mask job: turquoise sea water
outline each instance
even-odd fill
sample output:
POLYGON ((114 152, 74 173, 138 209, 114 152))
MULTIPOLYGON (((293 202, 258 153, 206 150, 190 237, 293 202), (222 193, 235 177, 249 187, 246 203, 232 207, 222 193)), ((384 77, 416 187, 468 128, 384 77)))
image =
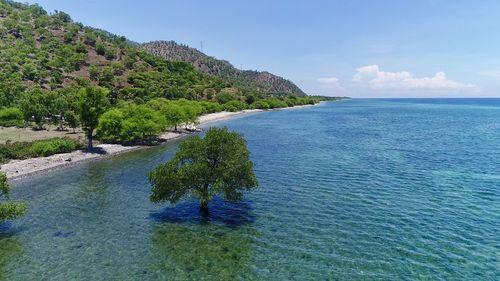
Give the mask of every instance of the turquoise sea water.
POLYGON ((240 204, 226 204, 218 199, 210 205, 212 213, 208 219, 199 216, 196 202, 189 201, 173 206, 152 204, 148 201, 149 189, 146 173, 173 155, 176 144, 131 153, 98 162, 88 163, 14 182, 13 198, 29 201, 29 213, 25 218, 0 226, 0 279, 9 280, 346 280, 500 280, 500 100, 349 100, 307 108, 259 113, 216 124, 245 134, 261 185, 259 190, 248 194, 240 204))

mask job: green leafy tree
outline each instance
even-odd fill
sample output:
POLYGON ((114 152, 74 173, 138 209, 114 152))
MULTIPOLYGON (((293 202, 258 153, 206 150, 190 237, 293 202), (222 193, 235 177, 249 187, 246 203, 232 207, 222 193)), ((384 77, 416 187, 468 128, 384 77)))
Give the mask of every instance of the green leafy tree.
POLYGON ((47 106, 47 100, 43 91, 38 88, 36 88, 26 93, 22 99, 20 104, 20 108, 24 114, 25 121, 29 122, 29 121, 33 120, 37 125, 38 129, 44 128, 43 127, 44 118, 48 116, 49 112, 49 108, 47 106))
POLYGON ((152 194, 149 199, 153 202, 160 202, 167 201, 174 204, 190 194, 200 200, 200 211, 208 212, 208 202, 220 193, 227 201, 238 201, 242 199, 243 191, 258 187, 258 182, 254 173, 252 162, 249 158, 249 154, 244 137, 238 133, 230 132, 225 128, 210 128, 203 139, 197 136, 191 138, 181 143, 178 151, 172 160, 160 165, 149 174, 149 180, 152 186, 152 194))
POLYGON ((13 105, 18 102, 21 95, 24 92, 25 88, 23 84, 21 74, 16 72, 12 72, 7 74, 3 74, 0 70, 0 107, 13 105))
POLYGON ((246 105, 251 105, 253 103, 257 100, 256 96, 252 94, 248 94, 250 95, 247 95, 245 101, 248 104, 246 105))
POLYGON ((68 102, 64 95, 62 91, 51 91, 46 93, 45 100, 46 98, 46 105, 48 112, 48 116, 50 116, 53 122, 58 125, 58 130, 63 130, 63 119, 68 106, 68 102))
POLYGON ((14 219, 21 216, 25 215, 27 208, 26 204, 21 202, 9 202, 9 196, 11 188, 6 176, 4 172, 0 172, 0 198, 4 198, 4 202, 0 202, 0 222, 4 222, 6 220, 14 219))
POLYGON ((276 108, 284 108, 288 106, 286 102, 283 101, 276 98, 269 98, 271 99, 266 99, 266 101, 271 109, 276 108))
POLYGON ((54 16, 55 17, 61 21, 65 23, 67 23, 71 22, 72 19, 71 18, 67 13, 59 11, 56 10, 56 12, 54 16))
POLYGON ((183 123, 187 123, 196 124, 198 123, 198 117, 203 113, 204 109, 202 105, 199 102, 182 99, 178 101, 177 100, 177 104, 181 106, 184 113, 183 120, 182 124, 183 123))
POLYGON ((76 128, 77 128, 79 123, 78 117, 77 113, 76 115, 73 111, 68 111, 65 116, 65 120, 69 126, 69 127, 73 129, 73 133, 74 133, 76 128))
POLYGON ((155 111, 144 105, 134 105, 125 109, 125 118, 123 121, 123 125, 121 133, 121 137, 122 141, 135 142, 155 137, 162 133, 166 128, 166 120, 164 116, 158 112, 155 111))
POLYGON ((153 138, 162 133, 167 128, 167 122, 164 115, 146 105, 128 104, 120 108, 110 110, 103 114, 99 120, 99 124, 97 128, 97 136, 102 140, 108 142, 136 142, 153 138))
POLYGON ((243 110, 247 108, 247 105, 244 103, 238 100, 233 100, 224 104, 222 107, 224 110, 233 112, 235 111, 239 111, 243 110))
POLYGON ((202 105, 203 109, 203 113, 211 113, 218 112, 222 111, 222 106, 219 104, 214 102, 202 101, 199 103, 202 105))
POLYGON ((99 139, 105 142, 112 143, 119 142, 121 139, 121 134, 123 127, 123 123, 124 115, 121 109, 116 108, 105 112, 99 119, 99 121, 96 133, 99 139))
POLYGON ((238 97, 235 93, 230 91, 226 89, 223 90, 225 91, 223 91, 216 96, 217 102, 221 103, 219 104, 224 104, 230 101, 239 99, 238 98, 238 97))
POLYGON ((255 109, 269 109, 270 107, 268 103, 264 100, 258 100, 251 104, 251 107, 255 109))
POLYGON ((80 92, 80 120, 83 128, 87 135, 88 143, 88 148, 91 149, 93 148, 93 133, 98 124, 99 118, 105 111, 108 104, 107 95, 109 91, 106 88, 89 86, 88 87, 82 88, 80 92))
POLYGON ((183 123, 186 119, 185 114, 181 106, 174 104, 168 104, 162 111, 162 113, 164 113, 166 118, 169 125, 174 126, 175 131, 177 131, 177 127, 183 123))

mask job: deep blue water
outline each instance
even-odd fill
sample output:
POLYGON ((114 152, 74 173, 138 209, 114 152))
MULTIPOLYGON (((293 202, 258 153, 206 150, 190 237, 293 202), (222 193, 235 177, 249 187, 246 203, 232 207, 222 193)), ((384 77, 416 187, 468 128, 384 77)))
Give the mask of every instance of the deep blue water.
POLYGON ((88 163, 14 182, 14 198, 29 201, 29 214, 24 218, 1 226, 0 245, 0 279, 17 280, 335 280, 500 280, 500 100, 426 100, 347 100, 308 108, 258 113, 219 123, 246 135, 260 185, 259 190, 248 194, 240 204, 227 204, 218 199, 210 205, 212 212, 209 218, 199 217, 196 203, 189 200, 175 206, 151 204, 148 200, 150 190, 145 173, 175 154, 176 144, 131 153, 98 162, 88 163))

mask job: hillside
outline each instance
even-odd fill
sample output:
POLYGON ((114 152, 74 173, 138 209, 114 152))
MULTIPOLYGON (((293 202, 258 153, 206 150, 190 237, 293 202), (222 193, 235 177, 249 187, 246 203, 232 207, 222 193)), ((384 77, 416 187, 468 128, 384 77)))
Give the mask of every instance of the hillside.
POLYGON ((303 96, 306 94, 292 82, 283 78, 267 72, 262 72, 247 70, 240 70, 236 68, 228 62, 211 57, 193 48, 179 44, 173 41, 156 41, 143 44, 143 48, 152 54, 170 60, 188 62, 197 69, 205 73, 218 78, 239 88, 251 91, 255 91, 265 94, 281 94, 297 96, 303 96))
POLYGON ((170 61, 153 56, 141 48, 129 43, 125 37, 115 35, 77 23, 72 21, 69 15, 63 12, 57 12, 50 15, 38 5, 27 5, 9 1, 0 0, 0 60, 2 64, 0 71, 0 107, 16 105, 24 92, 37 87, 49 90, 80 86, 87 83, 103 86, 111 90, 110 100, 127 99, 148 99, 156 97, 197 99, 215 95, 223 89, 232 86, 218 79, 202 73, 187 63, 170 61))

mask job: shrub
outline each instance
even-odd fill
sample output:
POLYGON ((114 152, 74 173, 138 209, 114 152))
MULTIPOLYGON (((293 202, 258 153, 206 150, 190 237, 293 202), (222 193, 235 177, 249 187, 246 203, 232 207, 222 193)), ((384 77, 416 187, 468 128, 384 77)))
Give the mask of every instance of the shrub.
POLYGON ((223 107, 223 110, 229 112, 236 112, 240 110, 234 106, 229 104, 225 104, 223 107))
POLYGON ((106 59, 108 60, 112 60, 114 59, 116 54, 116 50, 113 48, 107 48, 104 53, 106 59))
POLYGON ((96 41, 97 37, 96 36, 93 32, 89 31, 86 31, 84 37, 84 42, 89 45, 94 46, 95 46, 96 41))
POLYGON ((76 140, 71 139, 67 138, 56 138, 52 139, 39 141, 34 142, 31 146, 29 151, 32 157, 44 156, 48 156, 61 153, 65 153, 73 151, 80 148, 80 143, 76 140))
POLYGON ((96 50, 97 54, 101 55, 105 55, 106 50, 106 46, 102 43, 100 42, 96 44, 96 50))
POLYGON ((223 110, 233 112, 243 110, 247 108, 247 105, 244 103, 240 101, 236 100, 233 100, 226 103, 222 106, 223 110))
POLYGON ((14 143, 0 144, 0 163, 4 163, 11 159, 25 159, 30 157, 29 153, 29 149, 31 145, 31 143, 27 142, 16 142, 14 143))
POLYGON ((284 101, 287 105, 288 107, 292 107, 296 105, 293 99, 286 98, 285 100, 284 98, 284 101))
POLYGON ((203 101, 199 103, 202 105, 203 109, 203 113, 213 113, 222 111, 222 107, 219 103, 203 101))
POLYGON ((81 42, 79 42, 75 47, 75 51, 79 53, 83 53, 86 54, 87 52, 86 45, 81 42))
POLYGON ((239 97, 234 93, 229 91, 228 92, 225 88, 226 91, 221 91, 221 93, 217 94, 216 99, 218 103, 224 104, 230 101, 235 100, 239 97))
POLYGON ((11 108, 0 109, 0 126, 4 126, 7 127, 11 126, 22 127, 24 124, 23 120, 24 118, 23 112, 18 108, 13 107, 11 108))
POLYGON ((97 137, 106 142, 135 142, 157 136, 167 129, 167 121, 165 115, 161 114, 160 111, 156 111, 147 105, 125 104, 120 108, 111 110, 103 114, 99 120, 99 124, 97 128, 97 137))
POLYGON ((259 100, 251 104, 251 108, 256 109, 269 109, 270 107, 268 103, 266 101, 262 100, 259 100))
POLYGON ((60 153, 64 153, 73 151, 82 147, 79 141, 67 138, 53 138, 51 139, 34 141, 32 142, 19 142, 3 144, 0 144, 0 163, 4 163, 11 159, 25 159, 33 157, 47 156, 60 153))
POLYGON ((272 99, 267 99, 266 101, 272 109, 277 108, 283 108, 287 107, 287 103, 281 100, 274 98, 270 98, 272 99))

